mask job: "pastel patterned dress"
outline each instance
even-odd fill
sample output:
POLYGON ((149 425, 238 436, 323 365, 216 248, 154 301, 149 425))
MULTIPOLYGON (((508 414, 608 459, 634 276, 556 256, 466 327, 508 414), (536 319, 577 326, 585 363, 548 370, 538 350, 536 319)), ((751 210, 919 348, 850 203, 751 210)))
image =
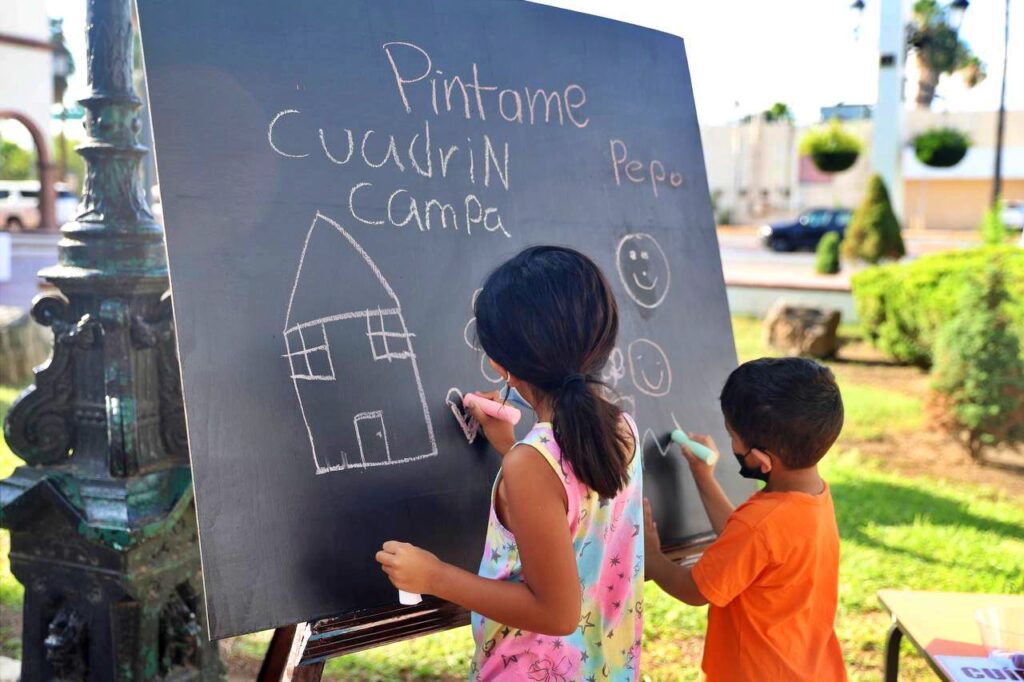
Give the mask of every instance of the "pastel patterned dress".
MULTIPOLYGON (((526 680, 536 682, 573 682, 633 681, 639 678, 643 617, 644 544, 643 529, 642 455, 638 445, 633 457, 628 485, 612 499, 603 499, 576 478, 567 460, 563 460, 550 423, 537 423, 521 442, 539 451, 562 480, 568 501, 568 519, 582 591, 581 619, 576 630, 568 636, 554 637, 511 628, 477 614, 472 614, 472 626, 476 649, 468 678, 473 682, 493 680, 526 680)), ((492 491, 488 530, 478 575, 491 579, 522 582, 522 568, 514 535, 499 521, 494 505, 500 471, 492 491)), ((634 420, 626 417, 637 444, 639 440, 634 420)))

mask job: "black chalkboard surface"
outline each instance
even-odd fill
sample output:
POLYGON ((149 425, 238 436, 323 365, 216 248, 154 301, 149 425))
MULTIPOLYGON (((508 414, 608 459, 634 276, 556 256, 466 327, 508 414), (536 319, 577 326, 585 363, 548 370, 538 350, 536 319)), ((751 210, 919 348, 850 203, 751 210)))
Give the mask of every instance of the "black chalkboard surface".
MULTIPOLYGON (((446 403, 458 393, 496 385, 475 343, 470 302, 489 270, 528 244, 560 242, 583 250, 602 266, 616 289, 622 316, 620 344, 604 374, 644 432, 647 494, 655 505, 666 544, 681 544, 710 530, 685 463, 664 454, 672 426, 713 433, 727 447, 716 396, 736 358, 683 42, 677 37, 566 11, 508 0, 138 0, 164 214, 197 505, 210 631, 215 638, 397 602, 397 595, 372 558, 384 539, 399 539, 425 546, 447 560, 475 570, 481 549, 490 487, 499 463, 496 453, 468 442, 446 403)), ((719 476, 737 500, 751 491, 726 460, 719 476)))

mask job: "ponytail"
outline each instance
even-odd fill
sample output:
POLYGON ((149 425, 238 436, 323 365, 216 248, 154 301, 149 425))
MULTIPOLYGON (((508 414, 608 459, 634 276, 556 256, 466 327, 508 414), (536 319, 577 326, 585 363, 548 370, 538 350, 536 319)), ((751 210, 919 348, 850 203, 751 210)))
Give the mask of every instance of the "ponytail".
POLYGON ((633 430, 624 427, 621 408, 606 399, 602 382, 595 379, 615 347, 618 328, 618 308, 608 282, 594 262, 576 250, 552 246, 529 247, 497 268, 487 279, 474 304, 478 341, 488 356, 518 378, 532 385, 553 408, 552 427, 564 458, 569 462, 576 477, 604 498, 614 497, 629 481, 629 460, 635 448, 633 430))
POLYGON ((613 498, 629 481, 629 457, 635 446, 631 430, 623 429, 622 410, 599 394, 598 382, 585 379, 582 375, 570 375, 554 398, 553 430, 563 456, 568 460, 576 477, 604 498, 613 498))

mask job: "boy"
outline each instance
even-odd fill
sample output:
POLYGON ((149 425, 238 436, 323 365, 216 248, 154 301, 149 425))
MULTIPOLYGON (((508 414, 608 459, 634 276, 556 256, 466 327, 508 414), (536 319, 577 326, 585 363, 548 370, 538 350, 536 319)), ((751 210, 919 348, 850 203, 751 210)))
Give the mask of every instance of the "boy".
MULTIPOLYGON (((676 565, 661 553, 657 530, 645 503, 646 574, 669 594, 693 606, 711 603, 702 667, 709 682, 758 680, 795 682, 847 680, 843 660, 834 627, 838 584, 839 540, 830 490, 817 471, 817 464, 839 436, 844 416, 841 394, 830 370, 808 359, 763 359, 745 363, 730 375, 721 394, 722 410, 742 476, 766 481, 766 486, 735 510, 715 478, 712 469, 681 445, 717 537, 693 567, 676 565)), ((710 437, 693 435, 692 439, 713 448, 710 437)))

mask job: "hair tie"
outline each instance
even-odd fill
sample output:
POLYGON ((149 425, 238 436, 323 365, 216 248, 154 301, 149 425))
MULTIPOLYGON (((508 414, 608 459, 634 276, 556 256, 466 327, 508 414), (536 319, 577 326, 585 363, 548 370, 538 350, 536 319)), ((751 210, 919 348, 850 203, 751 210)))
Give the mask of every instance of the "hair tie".
POLYGON ((563 381, 561 386, 561 390, 566 390, 570 386, 579 383, 585 384, 588 380, 588 378, 585 374, 575 373, 567 376, 563 381))

